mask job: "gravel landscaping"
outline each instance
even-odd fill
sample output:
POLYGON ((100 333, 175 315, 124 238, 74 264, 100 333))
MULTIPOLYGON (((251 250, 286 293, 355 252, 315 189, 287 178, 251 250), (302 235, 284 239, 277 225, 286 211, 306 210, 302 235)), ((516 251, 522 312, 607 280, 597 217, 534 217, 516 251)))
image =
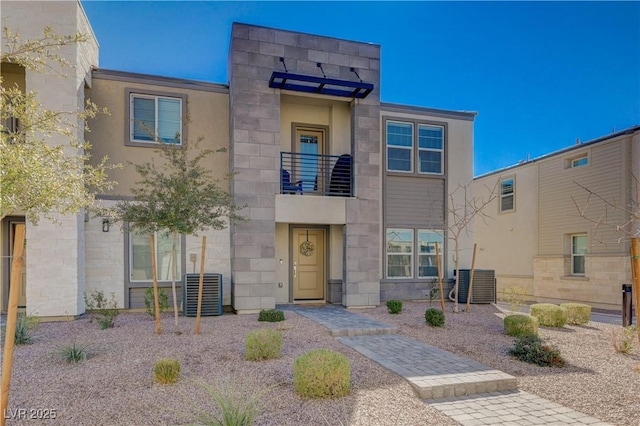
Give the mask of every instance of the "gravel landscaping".
MULTIPOLYGON (((193 335, 194 318, 180 317, 180 334, 174 334, 172 314, 163 314, 163 335, 155 335, 155 322, 145 313, 123 313, 116 320, 116 328, 104 330, 84 319, 69 322, 40 324, 32 344, 16 347, 9 409, 26 409, 26 417, 55 409, 56 419, 9 419, 8 425, 37 424, 60 425, 181 425, 194 423, 199 410, 215 413, 217 404, 205 389, 205 383, 223 393, 259 395, 260 413, 256 425, 454 425, 454 421, 416 398, 408 382, 333 339, 325 328, 291 311, 287 311, 285 323, 259 323, 256 315, 226 315, 202 318, 201 335, 193 335), (349 396, 334 400, 308 400, 298 397, 293 390, 293 359, 302 353, 314 348, 331 348, 346 354, 352 366, 352 391, 349 396), (244 336, 248 331, 263 327, 279 328, 284 334, 282 358, 257 362, 244 360, 244 336), (182 377, 176 384, 163 385, 153 382, 153 363, 161 357, 173 357, 182 361, 182 377), (94 355, 78 365, 67 364, 55 354, 58 349, 73 342, 88 344, 94 355)), ((591 322, 585 326, 567 326, 561 329, 540 328, 540 336, 560 349, 568 364, 566 368, 556 369, 533 366, 510 358, 507 352, 513 340, 502 334, 502 312, 492 305, 473 305, 470 313, 450 313, 452 305, 447 306, 446 326, 433 329, 424 324, 424 310, 430 305, 425 302, 405 302, 402 313, 390 316, 385 307, 355 311, 399 327, 400 333, 473 359, 516 376, 521 389, 614 424, 638 426, 640 417, 640 374, 632 371, 640 362, 638 344, 631 355, 616 354, 611 343, 611 335, 619 326, 591 322)))

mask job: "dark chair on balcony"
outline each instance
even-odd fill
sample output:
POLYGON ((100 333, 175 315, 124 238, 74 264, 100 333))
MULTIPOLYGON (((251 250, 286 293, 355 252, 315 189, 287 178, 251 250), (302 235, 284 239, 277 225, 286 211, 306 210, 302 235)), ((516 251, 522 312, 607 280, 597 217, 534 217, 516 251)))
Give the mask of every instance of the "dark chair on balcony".
POLYGON ((335 164, 331 173, 329 193, 328 195, 341 196, 351 196, 351 179, 352 157, 348 154, 343 154, 338 159, 335 164))
POLYGON ((301 196, 303 193, 302 181, 297 181, 294 185, 291 181, 291 177, 290 172, 283 168, 281 170, 281 192, 284 194, 294 194, 299 193, 301 196))

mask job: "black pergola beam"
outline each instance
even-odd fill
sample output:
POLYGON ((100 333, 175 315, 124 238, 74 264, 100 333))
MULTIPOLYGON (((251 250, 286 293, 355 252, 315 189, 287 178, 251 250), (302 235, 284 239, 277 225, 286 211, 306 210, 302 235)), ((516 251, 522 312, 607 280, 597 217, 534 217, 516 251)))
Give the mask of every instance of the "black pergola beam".
POLYGON ((370 83, 304 75, 278 71, 274 71, 269 81, 269 87, 279 89, 336 96, 363 99, 373 90, 374 85, 370 83), (310 83, 305 85, 299 83, 310 83))

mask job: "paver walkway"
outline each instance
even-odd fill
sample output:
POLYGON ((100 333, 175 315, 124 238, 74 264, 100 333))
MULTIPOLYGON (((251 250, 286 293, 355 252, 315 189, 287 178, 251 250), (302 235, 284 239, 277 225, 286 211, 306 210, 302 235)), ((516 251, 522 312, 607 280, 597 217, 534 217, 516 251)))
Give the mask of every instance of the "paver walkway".
POLYGON ((386 368, 405 378, 424 401, 464 426, 489 425, 510 425, 515 426, 538 425, 608 425, 599 420, 537 396, 517 390, 517 381, 515 377, 491 368, 470 359, 451 353, 403 335, 396 334, 397 330, 391 325, 360 315, 353 311, 333 305, 309 307, 283 304, 280 309, 291 310, 323 325, 344 344, 354 349, 386 368))

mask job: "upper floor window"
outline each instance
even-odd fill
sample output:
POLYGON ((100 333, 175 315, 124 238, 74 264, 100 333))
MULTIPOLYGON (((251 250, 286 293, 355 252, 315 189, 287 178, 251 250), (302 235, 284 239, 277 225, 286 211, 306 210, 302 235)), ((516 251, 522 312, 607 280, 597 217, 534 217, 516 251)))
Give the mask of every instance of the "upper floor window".
POLYGON ((412 172, 413 142, 413 124, 390 121, 388 121, 386 126, 387 136, 387 170, 392 171, 412 172))
POLYGON ((413 173, 415 169, 420 174, 442 174, 444 166, 444 127, 442 126, 419 123, 387 120, 386 126, 387 170, 393 172, 402 172, 413 173))
POLYGON ((587 154, 583 154, 583 155, 576 157, 570 158, 565 160, 565 168, 574 168, 588 165, 589 161, 588 155, 587 154))
POLYGON ((571 275, 585 275, 585 256, 587 252, 587 234, 577 234, 571 236, 571 275))
POLYGON ((515 206, 515 191, 514 178, 508 178, 500 181, 500 212, 514 211, 515 206))
POLYGON ((444 127, 418 124, 418 130, 419 172, 424 173, 442 174, 444 136, 443 133, 444 127))
POLYGON ((159 141, 180 145, 183 141, 183 112, 185 96, 176 96, 176 97, 143 93, 135 93, 131 92, 129 96, 129 119, 130 123, 129 134, 129 141, 135 143, 153 143, 159 141))

